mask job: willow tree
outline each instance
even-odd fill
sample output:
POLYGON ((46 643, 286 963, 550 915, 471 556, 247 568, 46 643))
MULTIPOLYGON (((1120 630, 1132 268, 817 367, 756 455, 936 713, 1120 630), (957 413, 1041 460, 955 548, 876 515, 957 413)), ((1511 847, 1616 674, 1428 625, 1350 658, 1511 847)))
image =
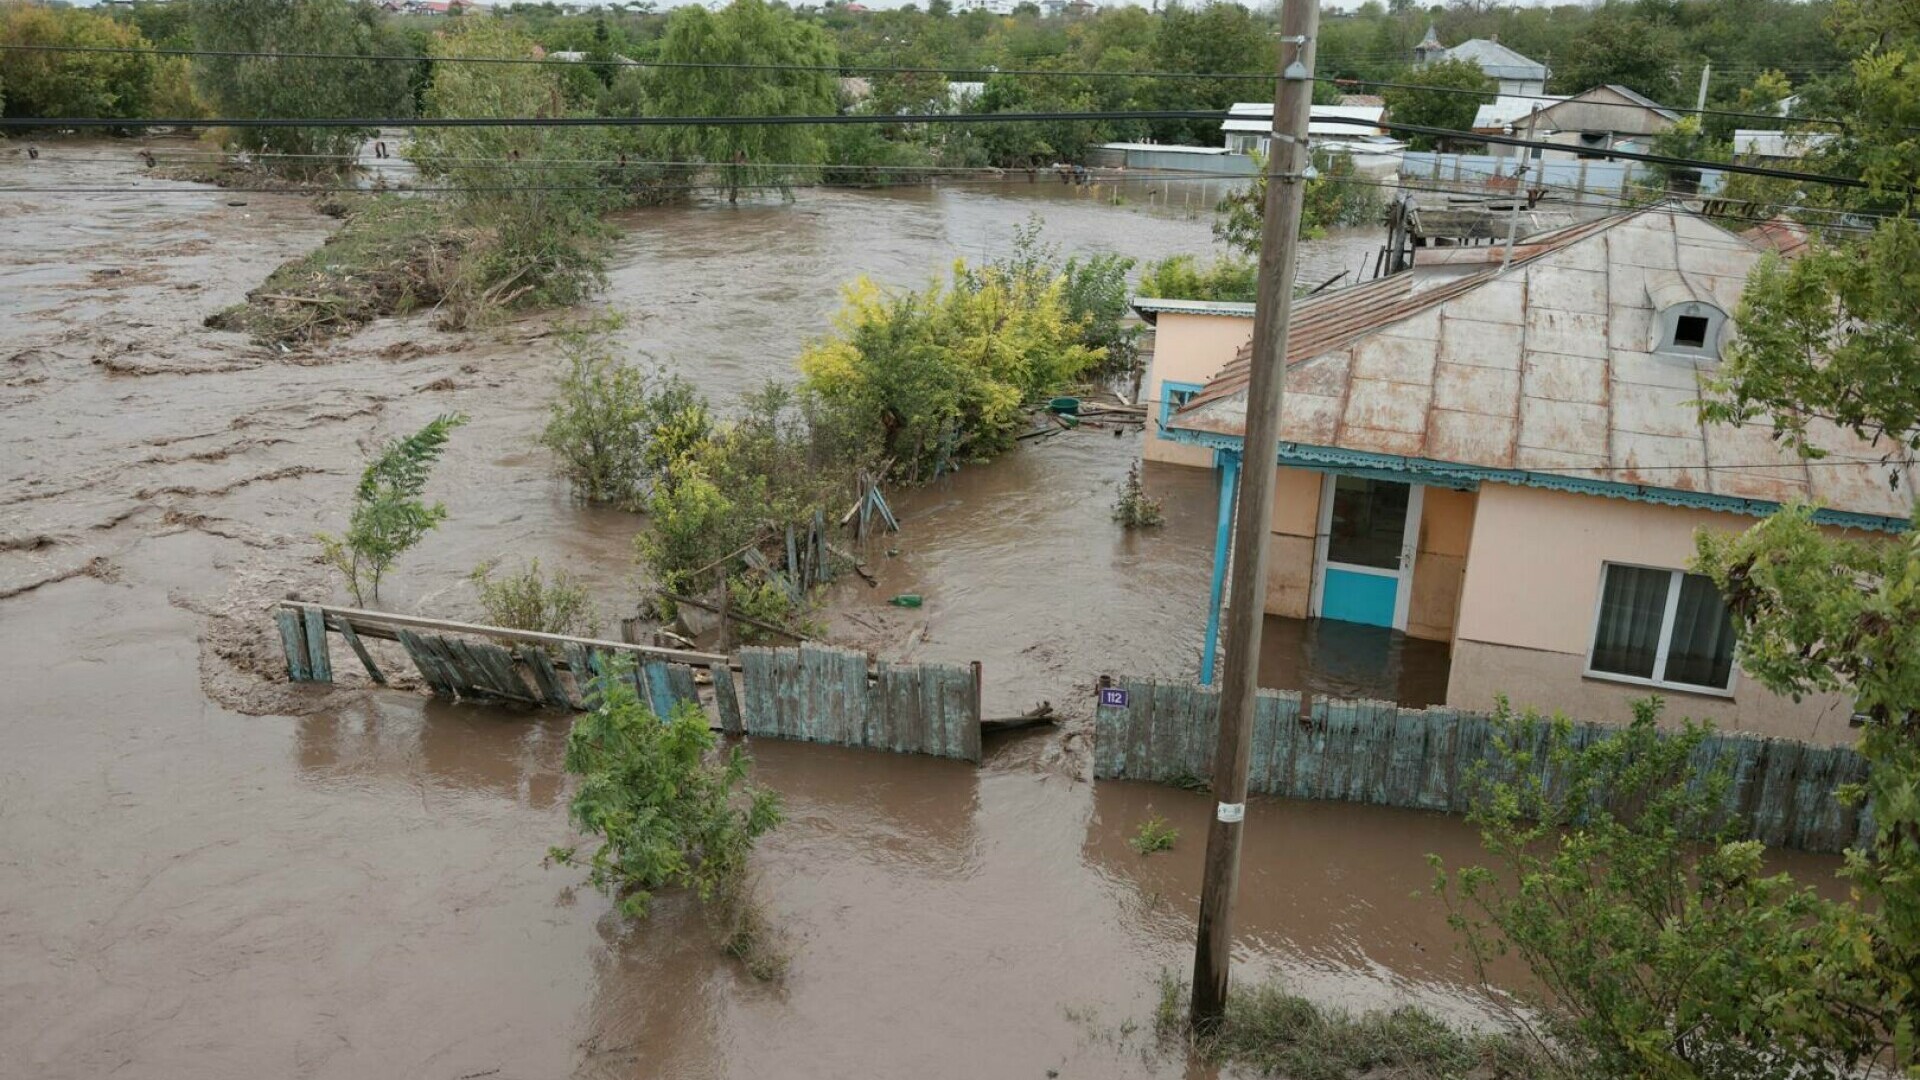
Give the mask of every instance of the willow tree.
MULTIPOLYGON (((411 115, 409 80, 413 64, 375 57, 408 53, 404 39, 385 24, 382 12, 367 0, 192 0, 191 24, 195 48, 226 54, 198 58, 195 75, 200 90, 217 115, 241 118, 370 118, 411 115), (333 53, 329 58, 297 58, 272 54, 333 53)), ((308 175, 342 171, 353 163, 359 143, 375 129, 306 126, 228 128, 228 146, 257 153, 300 156, 269 159, 267 163, 280 172, 308 175)))
MULTIPOLYGON (((824 31, 760 0, 735 0, 727 8, 711 13, 694 4, 679 8, 672 15, 658 58, 662 65, 653 76, 652 97, 657 114, 673 116, 797 116, 834 114, 836 107, 835 52, 824 31), (666 65, 745 65, 724 67, 666 65)), ((735 203, 743 186, 772 185, 786 192, 788 182, 826 160, 827 143, 818 127, 789 124, 679 127, 667 130, 660 147, 674 160, 700 162, 710 167, 717 186, 735 203)))

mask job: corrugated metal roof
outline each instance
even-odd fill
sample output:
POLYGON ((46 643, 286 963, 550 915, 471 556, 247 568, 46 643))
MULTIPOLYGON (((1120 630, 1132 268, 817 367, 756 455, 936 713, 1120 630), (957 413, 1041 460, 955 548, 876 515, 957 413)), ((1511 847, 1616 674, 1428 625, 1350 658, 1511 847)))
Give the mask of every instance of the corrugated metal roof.
POLYGON ((1131 307, 1149 323, 1155 323, 1159 314, 1211 315, 1252 319, 1257 305, 1249 302, 1234 302, 1136 297, 1131 302, 1131 307))
POLYGON ((1469 61, 1479 66, 1484 73, 1496 79, 1544 81, 1548 76, 1547 66, 1495 41, 1487 39, 1472 39, 1446 49, 1445 59, 1469 61))
MULTIPOLYGON (((1761 257, 1755 246, 1682 209, 1658 206, 1545 234, 1516 250, 1510 269, 1485 261, 1436 264, 1302 301, 1292 309, 1281 442, 1503 470, 1528 471, 1683 492, 1778 502, 1803 498, 1840 511, 1902 519, 1912 514, 1914 477, 1904 467, 1883 465, 1884 451, 1830 425, 1816 426, 1813 442, 1831 456, 1811 465, 1774 441, 1767 426, 1702 424, 1696 411, 1715 361, 1664 351, 1656 340, 1661 303, 1700 301, 1727 313, 1736 310, 1746 275, 1761 257)), ((1251 358, 1249 345, 1173 417, 1172 428, 1243 438, 1251 358)), ((1460 249, 1496 259, 1499 248, 1460 249)))
POLYGON ((1492 102, 1478 106, 1472 126, 1474 130, 1497 133, 1507 126, 1525 118, 1537 107, 1543 110, 1569 99, 1559 96, 1542 94, 1533 96, 1499 96, 1492 102))
POLYGON ((1735 154, 1774 158, 1797 159, 1832 142, 1837 136, 1831 133, 1791 132, 1741 129, 1734 132, 1733 147, 1735 154))
MULTIPOLYGON (((1376 126, 1384 116, 1384 107, 1380 105, 1329 105, 1313 104, 1310 109, 1309 134, 1342 136, 1355 138, 1366 135, 1388 136, 1387 132, 1376 126), (1364 123, 1351 123, 1342 121, 1360 121, 1364 123)), ((1223 132, 1269 134, 1272 128, 1273 106, 1271 102, 1241 102, 1230 106, 1230 118, 1222 123, 1223 132)))

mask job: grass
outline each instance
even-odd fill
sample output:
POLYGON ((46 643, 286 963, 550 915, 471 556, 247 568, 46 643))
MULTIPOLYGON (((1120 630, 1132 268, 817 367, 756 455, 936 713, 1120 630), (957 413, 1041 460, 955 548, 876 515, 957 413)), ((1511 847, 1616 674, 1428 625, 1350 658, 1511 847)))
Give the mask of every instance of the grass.
POLYGON ((1387 1077, 1399 1080, 1501 1080, 1564 1075, 1561 1069, 1531 1043, 1513 1035, 1462 1032, 1422 1009, 1410 1006, 1354 1014, 1315 1003, 1272 984, 1239 987, 1230 995, 1226 1015, 1216 1032, 1196 1034, 1187 1023, 1187 983, 1163 971, 1155 1020, 1156 1032, 1164 1042, 1184 1042, 1198 1058, 1215 1065, 1231 1065, 1291 1080, 1358 1080, 1387 1077))
POLYGON ((379 317, 404 314, 440 304, 450 293, 474 234, 455 227, 446 204, 426 198, 387 194, 328 199, 321 211, 343 218, 343 225, 318 248, 277 268, 246 302, 217 313, 206 321, 211 328, 245 332, 267 344, 309 343, 356 329, 379 317))
POLYGON ((783 935, 773 927, 756 892, 755 883, 748 877, 724 887, 709 911, 721 936, 721 947, 726 954, 738 960, 750 975, 761 982, 777 982, 784 978, 791 964, 791 952, 783 935))
POLYGON ((1162 816, 1154 815, 1141 822, 1129 844, 1139 855, 1146 856, 1157 852, 1173 849, 1179 837, 1179 829, 1172 827, 1162 816))

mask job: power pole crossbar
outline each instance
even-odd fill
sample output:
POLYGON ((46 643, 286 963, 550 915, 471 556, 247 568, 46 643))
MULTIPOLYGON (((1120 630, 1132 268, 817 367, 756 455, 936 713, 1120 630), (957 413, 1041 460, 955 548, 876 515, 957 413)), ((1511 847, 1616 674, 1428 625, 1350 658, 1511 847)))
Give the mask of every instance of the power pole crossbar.
POLYGON ((1318 13, 1317 0, 1284 0, 1279 31, 1279 69, 1269 153, 1244 451, 1244 478, 1235 525, 1225 633, 1226 659, 1219 700, 1219 729, 1211 786, 1219 802, 1209 830, 1195 952, 1190 1020, 1197 1030, 1212 1031, 1223 1017, 1228 988, 1232 937, 1232 908, 1238 883, 1240 847, 1263 624, 1268 532, 1274 497, 1276 457, 1300 219, 1311 165, 1308 137, 1318 13))

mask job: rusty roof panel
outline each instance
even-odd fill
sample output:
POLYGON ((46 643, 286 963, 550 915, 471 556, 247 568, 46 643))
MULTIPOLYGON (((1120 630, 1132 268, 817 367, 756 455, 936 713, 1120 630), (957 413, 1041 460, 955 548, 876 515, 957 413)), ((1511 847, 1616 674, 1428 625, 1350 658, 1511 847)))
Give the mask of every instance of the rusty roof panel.
MULTIPOLYGON (((1812 496, 1833 509, 1905 517, 1914 503, 1909 478, 1890 490, 1879 450, 1825 424, 1810 427, 1812 441, 1838 456, 1810 465, 1771 440, 1766 425, 1701 425, 1696 412, 1704 361, 1655 353, 1652 291, 1710 299, 1732 312, 1746 274, 1761 256, 1751 245, 1683 211, 1658 206, 1541 235, 1515 251, 1512 267, 1500 269, 1498 248, 1459 248, 1437 265, 1429 258, 1408 272, 1300 301, 1292 309, 1282 441, 1411 456, 1491 468, 1527 469, 1677 490, 1776 501, 1812 496)), ((1243 436, 1252 348, 1246 345, 1171 422, 1180 429, 1243 436)))

